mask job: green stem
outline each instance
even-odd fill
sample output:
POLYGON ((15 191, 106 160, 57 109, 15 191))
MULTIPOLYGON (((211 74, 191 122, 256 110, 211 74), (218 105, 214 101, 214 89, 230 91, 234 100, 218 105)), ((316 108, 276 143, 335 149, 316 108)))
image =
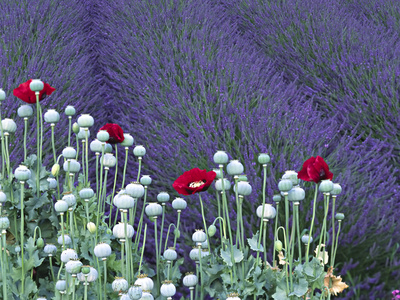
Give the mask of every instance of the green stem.
POLYGON ((298 241, 298 245, 299 261, 301 265, 302 259, 302 255, 301 246, 302 248, 301 239, 300 231, 299 220, 299 206, 297 205, 294 206, 295 210, 294 210, 296 221, 296 225, 298 241))
MULTIPOLYGON (((242 204, 243 206, 243 196, 239 196, 239 202, 240 216, 241 234, 242 249, 244 250, 245 246, 244 230, 243 213, 242 204)), ((244 272, 244 269, 243 270, 244 272)))
POLYGON ((61 223, 62 239, 62 243, 63 241, 62 247, 63 252, 65 250, 65 246, 64 231, 64 219, 63 217, 64 213, 60 213, 61 219, 61 223))
MULTIPOLYGON (((144 200, 138 226, 138 233, 135 238, 135 249, 137 249, 140 238, 142 227, 143 221, 143 217, 145 209, 147 198, 147 186, 143 187, 145 188, 144 200)), ((136 200, 135 208, 135 212, 132 216, 130 221, 133 223, 131 224, 133 227, 133 224, 136 212, 137 202, 136 200)))
POLYGON ((165 212, 165 203, 162 203, 162 217, 161 228, 160 235, 159 250, 160 255, 162 250, 163 233, 164 228, 165 212))
POLYGON ((156 266, 157 282, 157 286, 160 286, 160 281, 159 264, 159 257, 158 248, 157 227, 157 216, 154 216, 154 230, 155 238, 156 262, 156 266))
MULTIPOLYGON (((223 217, 221 215, 221 206, 220 199, 218 191, 216 191, 216 196, 218 208, 218 217, 220 217, 221 219, 220 218, 219 221, 219 226, 220 230, 222 227, 222 223, 221 225, 222 221, 220 220, 222 219, 223 220, 223 217)), ((222 241, 222 238, 221 239, 222 241)))
POLYGON ((333 199, 332 206, 331 224, 332 230, 332 237, 331 254, 331 265, 332 269, 334 267, 333 262, 334 262, 333 257, 334 250, 335 246, 335 223, 334 225, 335 217, 335 209, 336 195, 333 195, 332 198, 333 199))
POLYGON ((235 196, 237 211, 237 222, 236 239, 235 243, 237 246, 239 242, 240 245, 240 211, 239 207, 238 190, 238 186, 237 188, 238 182, 238 176, 234 176, 235 192, 235 196))
POLYGON ((40 148, 39 146, 40 154, 39 158, 40 160, 40 165, 42 165, 43 151, 43 127, 44 129, 43 120, 43 115, 41 106, 39 106, 40 114, 40 148))
POLYGON ((95 168, 96 176, 96 196, 99 196, 99 174, 98 169, 99 157, 100 153, 98 152, 95 153, 96 157, 96 164, 95 168))
MULTIPOLYGON (((7 279, 5 270, 5 266, 6 262, 3 259, 3 253, 6 253, 6 244, 5 246, 2 242, 1 247, 2 248, 1 255, 1 263, 2 277, 3 295, 3 299, 7 300, 7 279), (4 246, 4 251, 3 249, 4 246)), ((6 231, 4 230, 2 230, 2 238, 4 234, 5 235, 6 235, 6 231)))
POLYGON ((263 240, 264 256, 264 261, 266 265, 267 262, 267 250, 266 246, 267 230, 267 225, 268 219, 263 219, 263 223, 266 223, 263 226, 263 240))
POLYGON ((103 293, 106 298, 107 297, 106 293, 107 277, 107 272, 106 259, 103 259, 104 271, 104 283, 103 290, 104 288, 103 293))
POLYGON ((55 125, 53 122, 51 125, 51 140, 52 144, 53 156, 54 163, 55 165, 57 160, 56 157, 55 145, 54 136, 54 129, 55 125))
POLYGON ((72 300, 75 300, 75 277, 72 277, 72 300))
POLYGON ((86 172, 85 167, 85 143, 86 143, 85 139, 82 139, 82 157, 81 155, 82 163, 82 170, 84 185, 85 185, 86 172))
MULTIPOLYGON (((97 206, 96 226, 96 228, 98 228, 100 215, 100 208, 102 207, 101 198, 102 190, 102 186, 103 168, 103 159, 105 148, 105 143, 102 143, 102 155, 100 161, 100 175, 99 190, 97 195, 98 197, 99 202, 97 206)), ((96 230, 95 243, 96 244, 97 244, 98 232, 98 230, 96 230)))
POLYGON ((27 156, 27 152, 26 141, 27 137, 28 121, 27 123, 28 119, 26 116, 24 119, 24 161, 26 161, 27 156))
MULTIPOLYGON (((177 232, 179 230, 180 222, 180 220, 181 210, 176 211, 178 212, 177 225, 176 230, 177 228, 177 232)), ((174 249, 176 247, 176 243, 177 237, 178 236, 174 235, 174 247, 173 245, 174 249)))
POLYGON ((122 188, 124 188, 125 184, 124 186, 126 174, 126 170, 128 158, 128 153, 129 147, 125 147, 125 160, 124 164, 123 175, 122 188))
POLYGON ((307 245, 305 260, 305 264, 307 265, 309 261, 309 249, 312 235, 314 223, 315 218, 316 204, 318 189, 318 182, 315 187, 315 191, 313 205, 313 212, 312 219, 310 227, 308 244, 307 245))
MULTIPOLYGON (((263 164, 263 186, 262 195, 263 199, 262 210, 262 217, 264 217, 264 213, 266 198, 266 169, 267 165, 265 164, 263 164)), ((260 224, 259 237, 257 245, 257 248, 260 248, 262 232, 263 232, 263 222, 261 219, 260 224)), ((257 255, 256 262, 258 265, 259 261, 259 251, 257 251, 257 255)), ((275 248, 275 245, 274 246, 275 248)), ((275 256, 275 253, 274 254, 275 256)))
POLYGON ((53 283, 55 282, 54 272, 53 269, 52 260, 52 256, 49 256, 50 269, 53 283))
POLYGON ((25 181, 20 181, 21 187, 21 227, 20 231, 21 249, 21 270, 22 274, 21 279, 21 293, 20 297, 24 295, 25 275, 24 260, 24 185, 25 181))
MULTIPOLYGON (((207 225, 205 219, 204 209, 202 200, 201 195, 202 194, 198 193, 201 207, 201 211, 202 215, 203 224, 207 238, 207 242, 208 250, 211 256, 210 242, 210 240, 209 238, 207 225)), ((200 254, 201 256, 201 251, 200 254)))
POLYGON ((130 241, 128 240, 127 233, 127 225, 128 219, 127 210, 122 210, 122 217, 124 225, 124 230, 125 240, 126 244, 125 244, 127 256, 127 266, 126 279, 129 281, 131 277, 131 275, 133 276, 130 271, 130 262, 131 258, 130 253, 130 241))
MULTIPOLYGON (((118 172, 118 147, 116 143, 115 148, 115 156, 116 160, 115 171, 114 181, 113 185, 113 189, 110 203, 109 218, 109 227, 111 227, 112 218, 113 200, 115 192, 116 185, 118 172)), ((116 215, 117 217, 117 214, 116 215)))
POLYGON ((4 134, 1 122, 2 118, 1 113, 1 104, 2 102, 0 100, 0 122, 1 140, 1 146, 2 164, 2 172, 1 170, 2 175, 2 179, 6 178, 5 177, 5 150, 4 143, 5 139, 4 138, 4 134))
POLYGON ((146 241, 147 224, 146 222, 145 224, 144 233, 142 249, 141 250, 141 255, 139 264, 138 275, 140 275, 142 265, 143 257, 146 241))
POLYGON ((199 273, 200 277, 199 276, 200 288, 200 299, 203 300, 204 298, 204 292, 203 285, 204 279, 202 273, 202 254, 201 245, 199 245, 198 248, 199 254, 198 252, 199 257, 200 269, 199 273), (201 277, 201 281, 200 279, 201 277))
POLYGON ((6 131, 5 136, 5 148, 6 160, 6 164, 7 168, 8 178, 11 178, 10 160, 9 151, 8 146, 9 148, 8 134, 6 131))
POLYGON ((175 226, 173 227, 176 228, 175 224, 171 223, 170 224, 168 228, 167 234, 164 247, 164 253, 166 250, 167 246, 169 237, 170 231, 171 226, 175 226))
POLYGON ((139 182, 141 169, 142 157, 138 157, 139 163, 138 171, 137 180, 135 180, 139 182))
POLYGON ((75 249, 74 234, 73 217, 73 208, 69 208, 69 219, 71 235, 71 238, 73 249, 77 250, 75 249))
POLYGON ((121 240, 121 273, 123 278, 127 278, 125 271, 125 261, 124 256, 125 256, 124 252, 125 244, 124 240, 121 240))
POLYGON ((296 229, 296 214, 294 213, 295 209, 295 207, 299 204, 293 203, 293 207, 292 212, 293 210, 292 226, 292 230, 290 238, 289 248, 290 258, 289 270, 291 286, 291 293, 293 290, 293 278, 292 274, 293 268, 294 250, 296 229))
MULTIPOLYGON (((286 291, 288 295, 290 293, 289 286, 289 277, 287 275, 288 271, 286 267, 286 277, 285 275, 286 281, 286 291)), ((281 226, 279 228, 278 226, 277 233, 278 236, 279 229, 282 229, 284 237, 285 242, 286 240, 286 233, 285 229, 281 226)), ((288 257, 287 252, 288 252, 286 248, 285 249, 285 263, 286 261, 285 266, 289 265, 288 264, 288 260, 287 257, 288 257)))
MULTIPOLYGON (((324 194, 324 215, 323 224, 320 233, 318 248, 317 257, 318 259, 321 252, 321 248, 322 242, 324 238, 324 234, 326 233, 326 220, 328 212, 327 204, 326 203, 326 199, 327 197, 325 193, 324 194)), ((324 256, 325 258, 324 252, 322 252, 322 261, 324 264, 324 256)), ((325 249, 322 251, 325 251, 326 247, 325 243, 323 247, 325 249)))
POLYGON ((77 150, 76 155, 75 161, 76 159, 78 162, 79 153, 79 141, 77 133, 76 136, 76 144, 77 149, 76 152, 77 150))
POLYGON ((88 284, 87 280, 88 274, 85 274, 84 290, 84 300, 87 300, 88 284))
POLYGON ((273 254, 273 266, 274 268, 277 264, 275 260, 275 243, 277 240, 278 235, 277 234, 278 217, 279 215, 279 202, 276 202, 277 207, 276 209, 275 224, 274 233, 274 237, 273 254))
MULTIPOLYGON (((85 128, 85 146, 86 146, 85 150, 86 166, 86 171, 85 186, 88 186, 88 178, 89 168, 88 151, 88 128, 85 128)), ((83 165, 82 167, 84 167, 83 165)))
POLYGON ((336 240, 334 253, 333 255, 332 266, 334 266, 337 250, 338 242, 339 235, 341 228, 341 220, 338 220, 339 225, 338 227, 338 231, 336 236, 336 240))
POLYGON ((36 98, 36 102, 37 118, 36 122, 37 127, 36 132, 37 130, 37 165, 36 184, 37 194, 37 198, 39 198, 40 194, 39 184, 40 178, 40 122, 39 124, 40 117, 39 115, 40 113, 39 92, 35 92, 36 98))
POLYGON ((72 116, 68 116, 68 124, 69 122, 68 129, 68 147, 70 147, 71 143, 70 144, 71 134, 71 122, 72 116))

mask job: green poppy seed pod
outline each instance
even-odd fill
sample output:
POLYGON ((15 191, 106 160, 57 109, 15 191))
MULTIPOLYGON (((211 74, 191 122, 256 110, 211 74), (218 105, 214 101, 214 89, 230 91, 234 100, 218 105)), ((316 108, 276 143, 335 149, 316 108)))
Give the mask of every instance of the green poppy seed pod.
POLYGON ((0 191, 0 203, 5 203, 7 199, 6 195, 1 189, 0 191))
POLYGON ((172 202, 172 205, 173 209, 177 210, 181 210, 186 209, 187 205, 187 203, 184 199, 177 197, 179 198, 175 198, 172 202))
POLYGON ((53 178, 47 178, 47 180, 49 185, 49 189, 55 189, 57 186, 57 180, 53 178))
POLYGON ((148 186, 152 183, 152 179, 151 179, 150 175, 143 175, 140 179, 140 183, 144 186, 148 186))
POLYGON ((101 153, 102 151, 102 143, 97 139, 93 140, 90 144, 90 149, 92 152, 96 152, 101 153))
POLYGON ((112 231, 109 227, 106 231, 107 234, 110 235, 112 234, 112 231))
POLYGON ((262 217, 263 206, 261 205, 257 207, 256 213, 259 218, 268 219, 274 219, 276 215, 276 209, 270 204, 265 204, 264 207, 264 214, 262 217))
POLYGON ((336 213, 335 218, 337 220, 343 220, 345 216, 344 215, 343 213, 336 213))
POLYGON ((55 204, 54 206, 56 211, 56 212, 63 213, 67 211, 68 209, 68 203, 62 200, 58 200, 55 204))
POLYGON ((237 160, 231 160, 229 164, 227 166, 227 173, 232 176, 237 175, 239 175, 243 173, 244 169, 243 165, 237 160))
POLYGON ((55 177, 57 177, 59 173, 60 169, 60 165, 57 163, 53 165, 51 170, 51 174, 55 177))
POLYGON ((44 240, 40 237, 39 237, 36 242, 36 244, 38 249, 42 249, 44 246, 44 240))
POLYGON ((55 109, 49 109, 44 115, 44 119, 46 123, 58 123, 60 119, 60 115, 59 114, 55 109))
POLYGON ((216 164, 226 164, 228 161, 228 156, 226 152, 221 150, 219 150, 214 154, 213 159, 216 164))
POLYGON ((339 195, 342 191, 342 189, 340 185, 341 184, 335 183, 333 184, 333 188, 331 192, 329 192, 333 195, 339 195))
POLYGON ((96 233, 97 227, 96 229, 96 225, 92 222, 88 222, 90 223, 87 223, 87 228, 89 232, 93 234, 96 233))
POLYGON ((195 229, 197 230, 193 233, 192 238, 193 242, 198 243, 203 243, 207 238, 206 233, 202 230, 201 229, 199 230, 195 229))
POLYGON ((134 284, 137 285, 139 285, 143 291, 150 291, 153 289, 154 285, 154 283, 152 279, 147 276, 147 274, 141 274, 137 276, 138 278, 135 282, 134 284))
POLYGON ((299 184, 298 173, 292 170, 287 170, 282 177, 282 179, 288 179, 292 181, 293 186, 295 186, 299 184))
POLYGON ((148 217, 154 217, 158 216, 162 214, 162 206, 157 203, 150 203, 146 206, 145 211, 148 217))
POLYGON ((2 89, 0 89, 0 101, 4 101, 6 98, 6 94, 4 90, 2 89))
POLYGON ((157 196, 157 201, 161 203, 164 203, 169 201, 170 199, 170 197, 168 193, 166 192, 160 192, 157 196))
POLYGON ((228 296, 226 300, 240 300, 239 296, 238 298, 239 294, 235 293, 231 293, 226 296, 228 296))
POLYGON ((78 256, 75 250, 73 249, 66 249, 61 253, 61 257, 60 257, 62 262, 66 263, 72 259, 78 259, 78 256))
POLYGON ((291 190, 293 186, 293 185, 292 181, 288 179, 281 179, 278 185, 278 189, 282 192, 287 192, 291 190))
POLYGON ((5 119, 1 121, 2 128, 5 133, 15 133, 17 126, 15 122, 12 119, 6 118, 5 119))
POLYGON ((78 118, 77 122, 80 127, 82 127, 86 128, 90 127, 94 125, 94 121, 93 117, 88 114, 83 114, 78 118))
MULTIPOLYGON (((119 223, 113 227, 113 236, 118 239, 125 239, 125 227, 124 223, 119 223)), ((129 224, 127 224, 126 233, 126 235, 128 239, 132 238, 135 232, 133 226, 129 224)))
POLYGON ((39 79, 33 79, 30 83, 30 87, 31 91, 35 92, 39 92, 43 90, 44 87, 44 83, 39 79))
POLYGON ((114 292, 118 293, 125 292, 128 290, 129 286, 128 282, 124 278, 116 277, 114 281, 112 283, 112 288, 114 292))
POLYGON ((216 226, 212 224, 212 226, 211 224, 208 228, 208 235, 211 237, 215 235, 216 231, 216 226))
POLYGON ((198 248, 194 248, 190 251, 189 255, 191 259, 195 261, 199 260, 199 250, 198 248))
POLYGON ((276 202, 280 202, 282 198, 283 197, 279 194, 275 194, 273 197, 273 201, 276 202))
POLYGON ((88 283, 96 281, 98 277, 98 273, 96 269, 90 266, 82 266, 81 271, 81 273, 79 273, 78 272, 77 277, 80 282, 85 282, 85 276, 88 283), (87 272, 87 267, 89 270, 89 272, 88 273, 84 273, 84 271, 87 272))
POLYGON ((80 191, 79 192, 79 197, 83 199, 89 199, 93 197, 94 196, 94 192, 93 189, 89 188, 84 188, 80 191))
POLYGON ((123 136, 124 136, 124 140, 121 142, 121 146, 125 147, 129 147, 133 145, 134 143, 134 138, 128 133, 124 133, 123 136))
POLYGON ((111 144, 107 143, 105 145, 105 153, 112 153, 112 149, 113 151, 111 144))
POLYGON ((31 171, 25 166, 21 165, 15 170, 14 174, 16 179, 20 181, 27 181, 31 176, 31 171))
POLYGON ((109 153, 107 153, 102 156, 102 159, 104 167, 106 167, 110 168, 115 167, 116 163, 116 159, 113 154, 109 153))
POLYGON ((83 267, 82 265, 81 272, 81 273, 85 275, 90 273, 90 266, 86 265, 84 265, 83 267))
POLYGON ((57 247, 53 244, 47 244, 44 248, 43 250, 45 254, 46 253, 48 256, 52 256, 55 255, 57 251, 57 247))
POLYGON ((138 300, 141 299, 142 295, 142 290, 140 286, 135 284, 136 285, 131 286, 128 291, 128 296, 129 294, 130 299, 134 300, 138 300))
POLYGON ((197 285, 198 281, 197 276, 192 273, 187 273, 185 277, 183 279, 183 284, 187 287, 193 287, 197 285))
POLYGON ((213 170, 216 174, 216 178, 219 179, 223 178, 222 177, 222 174, 220 169, 216 168, 213 169, 213 170))
POLYGON ((175 230, 174 228, 174 236, 177 238, 181 237, 180 236, 180 230, 176 228, 175 230))
POLYGON ((129 184, 125 187, 125 189, 126 193, 134 198, 141 198, 144 194, 145 190, 143 186, 138 182, 133 182, 129 184))
POLYGON ((270 156, 266 153, 260 153, 258 156, 258 163, 261 164, 268 164, 270 161, 270 156))
POLYGON ((141 296, 140 300, 154 300, 154 298, 151 294, 150 292, 152 291, 148 290, 143 290, 142 297, 141 296))
POLYGON ((86 134, 89 139, 90 135, 90 130, 86 130, 85 128, 81 127, 80 128, 80 129, 77 135, 78 139, 81 140, 85 140, 86 138, 86 134))
POLYGON ((283 246, 282 242, 280 240, 276 240, 275 243, 275 248, 277 252, 278 250, 278 252, 282 250, 283 246))
POLYGON ((319 187, 319 191, 323 193, 330 193, 333 189, 333 182, 331 180, 327 179, 328 180, 322 180, 319 187))
POLYGON ((10 222, 7 216, 0 216, 0 229, 3 230, 7 229, 10 225, 10 222))
POLYGON ((65 109, 65 111, 64 111, 67 116, 71 116, 75 115, 76 111, 74 107, 70 105, 68 105, 65 109))
POLYGON ((311 244, 313 242, 313 238, 308 235, 309 234, 304 234, 301 239, 301 240, 306 246, 309 242, 311 244))
POLYGON ((67 262, 65 266, 66 272, 70 273, 71 274, 75 274, 79 273, 83 264, 78 260, 71 260, 67 262))
MULTIPOLYGON (((214 186, 215 184, 215 188, 217 191, 221 191, 223 190, 222 187, 222 179, 219 179, 215 181, 214 186)), ((224 181, 224 189, 226 190, 230 190, 231 186, 231 184, 229 180, 225 178, 223 179, 224 181)))
POLYGON ((75 134, 78 134, 80 130, 80 125, 79 127, 78 123, 75 122, 74 124, 73 122, 72 129, 75 134))
POLYGON ((168 248, 164 253, 163 255, 166 260, 173 261, 177 259, 177 253, 174 248, 168 248))
POLYGON ((176 293, 176 288, 172 283, 171 281, 165 281, 163 285, 162 283, 160 290, 161 294, 165 297, 171 297, 175 295, 176 293))
POLYGON ((27 118, 32 116, 33 114, 33 108, 29 105, 23 105, 19 107, 17 111, 19 117, 23 118, 27 118))
POLYGON ((97 134, 97 139, 101 142, 106 142, 108 141, 110 136, 109 137, 109 133, 105 130, 100 130, 97 134))
POLYGON ((63 170, 66 172, 68 172, 68 161, 70 162, 69 167, 69 172, 72 173, 78 173, 80 170, 80 164, 77 160, 73 159, 69 159, 69 160, 64 162, 63 166, 63 170))
POLYGON ((305 190, 298 186, 294 186, 288 193, 288 200, 291 201, 303 201, 305 197, 305 190))
POLYGON ((110 246, 108 244, 104 243, 100 243, 95 246, 94 251, 95 256, 99 258, 106 258, 111 255, 112 250, 110 246))
POLYGON ((133 154, 137 157, 142 157, 146 154, 146 150, 144 146, 140 145, 137 145, 133 150, 133 154))
POLYGON ((62 154, 65 160, 66 159, 75 159, 76 155, 76 150, 72 147, 67 147, 63 149, 62 154))
MULTIPOLYGON (((251 194, 252 190, 252 189, 251 185, 247 182, 246 181, 242 181, 237 183, 238 190, 238 194, 243 196, 247 196, 251 194)), ((234 192, 236 192, 236 185, 234 185, 233 188, 234 192)))
POLYGON ((238 178, 239 183, 240 182, 244 181, 248 181, 248 179, 247 175, 243 174, 244 175, 239 175, 238 178))
POLYGON ((67 203, 69 208, 72 207, 76 204, 76 198, 71 192, 67 192, 63 194, 62 200, 65 201, 67 203))
MULTIPOLYGON (((69 235, 64 234, 64 244, 66 245, 70 245, 72 241, 69 235)), ((59 245, 63 245, 63 239, 62 235, 58 237, 57 241, 59 245)))
POLYGON ((58 291, 62 292, 66 291, 66 286, 67 288, 66 281, 64 280, 59 280, 56 282, 56 286, 55 286, 58 291))

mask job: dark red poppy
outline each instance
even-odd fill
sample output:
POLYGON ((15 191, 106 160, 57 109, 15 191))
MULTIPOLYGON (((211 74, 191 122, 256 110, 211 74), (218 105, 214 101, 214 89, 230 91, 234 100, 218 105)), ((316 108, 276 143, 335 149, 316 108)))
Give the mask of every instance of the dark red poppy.
MULTIPOLYGON (((30 89, 30 84, 32 80, 33 79, 31 79, 26 82, 19 85, 19 87, 13 90, 13 95, 25 102, 31 104, 37 103, 36 102, 36 97, 35 92, 30 89)), ((51 95, 56 89, 52 87, 48 84, 43 82, 44 86, 43 90, 39 92, 39 101, 43 100, 47 95, 51 95)))
POLYGON ((125 138, 124 137, 122 128, 117 124, 111 123, 107 123, 107 124, 100 128, 100 130, 105 130, 107 131, 109 135, 109 139, 107 142, 111 144, 115 144, 123 142, 125 138))
POLYGON ((207 190, 215 178, 217 174, 213 171, 200 170, 199 168, 194 168, 189 171, 184 172, 181 176, 176 179, 172 186, 180 194, 185 195, 189 195, 203 191, 207 190))
POLYGON ((312 157, 305 161, 303 164, 301 171, 298 172, 298 178, 307 181, 312 181, 316 183, 318 183, 322 181, 323 180, 328 179, 332 180, 333 176, 333 173, 329 171, 329 168, 327 164, 322 157, 318 156, 316 158, 312 157))

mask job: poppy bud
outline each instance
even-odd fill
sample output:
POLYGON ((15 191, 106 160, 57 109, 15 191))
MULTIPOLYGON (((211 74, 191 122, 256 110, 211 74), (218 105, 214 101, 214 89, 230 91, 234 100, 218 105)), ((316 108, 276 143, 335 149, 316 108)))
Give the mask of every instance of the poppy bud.
POLYGON ((80 130, 80 125, 79 127, 78 123, 75 122, 72 127, 73 132, 76 134, 78 134, 80 130))
POLYGON ((41 249, 41 247, 42 249, 44 245, 44 241, 41 237, 39 238, 38 238, 36 242, 37 248, 41 249))
POLYGON ((96 226, 93 222, 90 222, 87 224, 87 228, 89 232, 93 234, 94 233, 96 232, 96 226))
POLYGON ((275 241, 275 247, 278 252, 282 250, 283 246, 282 242, 280 240, 276 240, 278 241, 275 241))
POLYGON ((60 169, 60 165, 57 163, 53 165, 51 172, 52 175, 56 177, 57 176, 58 176, 60 169))
POLYGON ((0 101, 4 101, 6 97, 6 95, 3 89, 0 89, 0 101))
POLYGON ((180 233, 179 229, 175 229, 174 231, 174 235, 177 239, 178 238, 180 237, 180 233))
POLYGON ((209 226, 208 231, 208 235, 211 237, 215 235, 216 231, 216 226, 212 224, 212 225, 209 226))

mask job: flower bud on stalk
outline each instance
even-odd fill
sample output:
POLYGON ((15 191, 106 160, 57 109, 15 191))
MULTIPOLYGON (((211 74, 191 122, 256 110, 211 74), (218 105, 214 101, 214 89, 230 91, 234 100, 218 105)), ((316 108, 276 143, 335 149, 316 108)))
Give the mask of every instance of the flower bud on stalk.
POLYGON ((57 163, 55 164, 54 164, 51 170, 51 174, 55 177, 57 177, 59 174, 60 169, 60 165, 57 163))

